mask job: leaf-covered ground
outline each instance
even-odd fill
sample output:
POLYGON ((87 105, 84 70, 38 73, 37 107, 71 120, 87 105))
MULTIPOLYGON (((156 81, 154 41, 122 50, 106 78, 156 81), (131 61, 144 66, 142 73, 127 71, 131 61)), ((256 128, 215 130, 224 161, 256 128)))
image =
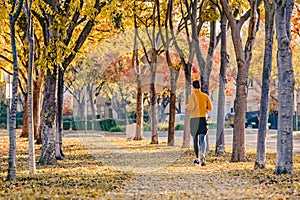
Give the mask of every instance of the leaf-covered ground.
MULTIPOLYGON (((130 173, 114 169, 103 165, 100 160, 95 159, 95 157, 88 152, 82 142, 77 138, 64 138, 63 143, 65 156, 65 160, 59 161, 59 165, 53 166, 37 166, 37 174, 33 175, 28 175, 28 140, 17 138, 17 180, 14 182, 9 182, 5 181, 7 174, 7 169, 8 165, 7 161, 8 157, 8 137, 0 136, 0 199, 89 199, 87 198, 98 199, 103 196, 105 192, 110 191, 118 187, 124 181, 130 177, 130 173)), ((36 145, 36 149, 37 161, 40 154, 40 145, 36 145)))
MULTIPOLYGON (((184 150, 176 147, 167 147, 165 141, 158 145, 149 145, 150 141, 135 141, 117 138, 106 139, 100 141, 95 138, 84 140, 77 138, 64 138, 63 143, 66 156, 65 160, 59 162, 59 166, 39 167, 37 175, 28 175, 27 158, 27 140, 18 138, 18 173, 16 182, 5 182, 7 167, 8 137, 0 137, 0 199, 28 199, 32 197, 39 199, 158 199, 300 199, 300 155, 294 155, 294 175, 273 175, 276 154, 268 151, 267 158, 267 170, 254 170, 255 150, 247 149, 247 155, 253 162, 241 163, 230 163, 230 149, 226 149, 229 154, 225 157, 213 157, 213 151, 209 152, 207 160, 207 166, 203 167, 193 165, 194 158, 192 149, 184 150), (92 145, 86 141, 92 141, 99 145, 92 145), (137 166, 143 166, 143 170, 137 166)), ((39 146, 37 146, 37 155, 39 155, 39 146)))

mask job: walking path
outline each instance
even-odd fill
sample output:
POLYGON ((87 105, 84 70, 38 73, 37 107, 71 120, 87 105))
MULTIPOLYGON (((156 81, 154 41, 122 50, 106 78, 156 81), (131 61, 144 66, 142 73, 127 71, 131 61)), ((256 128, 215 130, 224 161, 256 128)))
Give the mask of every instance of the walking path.
MULTIPOLYGON (((175 138, 177 143, 173 148, 166 145, 166 132, 159 132, 159 137, 160 145, 149 145, 150 132, 145 132, 144 137, 148 140, 140 141, 125 140, 125 134, 114 134, 113 137, 107 133, 69 133, 63 137, 79 137, 91 154, 92 154, 105 165, 120 170, 129 172, 133 174, 132 178, 116 188, 115 190, 105 193, 103 199, 147 199, 184 199, 188 200, 193 199, 299 199, 300 193, 298 181, 294 180, 294 184, 288 184, 284 183, 280 186, 281 181, 274 182, 272 175, 274 168, 274 158, 267 166, 267 170, 259 172, 253 169, 253 162, 254 158, 252 154, 252 162, 244 163, 229 163, 230 155, 223 157, 214 157, 212 150, 207 157, 207 166, 203 167, 193 165, 193 161, 194 157, 192 149, 185 149, 181 148, 182 138, 182 131, 178 131, 175 138)), ((246 149, 254 149, 256 146, 256 136, 257 130, 253 129, 246 129, 246 149)), ((276 131, 270 131, 267 135, 267 149, 276 150, 276 131)), ((226 129, 225 138, 226 147, 231 147, 232 139, 232 129, 226 129)), ((215 130, 209 130, 209 144, 215 145, 215 130)), ((294 139, 294 153, 299 153, 300 140, 294 139)), ((295 161, 295 170, 299 173, 299 166, 295 161)))
MULTIPOLYGON (((177 145, 170 147, 166 146, 166 133, 161 132, 159 136, 160 145, 155 149, 149 146, 149 140, 142 142, 126 140, 124 135, 115 135, 111 138, 104 134, 94 138, 92 134, 87 137, 80 136, 84 144, 89 148, 91 153, 105 165, 133 173, 133 178, 111 192, 106 193, 103 199, 190 199, 276 199, 284 197, 282 193, 268 188, 265 184, 260 184, 257 180, 250 176, 258 172, 253 170, 253 162, 245 163, 229 163, 230 155, 224 158, 220 158, 214 157, 212 151, 207 158, 207 166, 203 167, 193 165, 194 158, 192 149, 180 149, 182 132, 176 132, 176 137, 177 145)), ((256 130, 247 130, 246 139, 246 144, 247 148, 252 149, 256 147, 256 134, 252 134, 256 130)), ((267 134, 267 142, 268 148, 275 150, 274 141, 276 145, 276 135, 273 131, 267 134)), ((231 147, 232 135, 228 129, 226 135, 226 145, 231 147)), ((212 129, 209 136, 209 141, 212 146, 215 142, 212 129)), ((149 139, 150 133, 146 131, 144 138, 149 139)), ((273 170, 274 166, 268 166, 269 170, 273 170)), ((296 146, 299 146, 299 142, 296 146)))

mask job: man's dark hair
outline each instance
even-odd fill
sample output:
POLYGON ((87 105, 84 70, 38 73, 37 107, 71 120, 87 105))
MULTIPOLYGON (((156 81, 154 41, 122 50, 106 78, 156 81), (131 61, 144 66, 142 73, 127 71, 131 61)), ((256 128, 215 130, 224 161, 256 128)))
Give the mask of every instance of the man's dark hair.
POLYGON ((197 89, 200 89, 200 84, 199 80, 195 80, 192 82, 192 86, 197 89))

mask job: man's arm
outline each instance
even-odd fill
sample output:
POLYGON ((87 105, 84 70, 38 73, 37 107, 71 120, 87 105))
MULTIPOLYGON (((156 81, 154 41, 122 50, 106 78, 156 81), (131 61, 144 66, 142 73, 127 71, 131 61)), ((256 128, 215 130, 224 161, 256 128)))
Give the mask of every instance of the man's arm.
POLYGON ((186 105, 187 110, 191 110, 190 111, 194 109, 195 105, 194 102, 194 98, 193 100, 192 95, 189 95, 188 100, 188 105, 186 105))

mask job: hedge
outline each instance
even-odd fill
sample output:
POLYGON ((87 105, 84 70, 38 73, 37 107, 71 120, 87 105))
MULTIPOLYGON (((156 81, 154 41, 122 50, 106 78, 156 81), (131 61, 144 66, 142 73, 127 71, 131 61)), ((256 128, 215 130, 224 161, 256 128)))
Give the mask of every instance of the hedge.
MULTIPOLYGON (((111 119, 100 119, 102 120, 97 119, 97 120, 93 122, 94 124, 94 130, 103 131, 110 131, 111 128, 120 126, 124 126, 126 125, 126 121, 125 120, 111 119)), ((85 130, 86 123, 85 120, 77 120, 72 117, 73 118, 65 118, 63 122, 63 130, 69 130, 71 127, 72 129, 73 130, 85 130)), ((87 130, 92 130, 92 121, 88 119, 87 124, 87 130)))

